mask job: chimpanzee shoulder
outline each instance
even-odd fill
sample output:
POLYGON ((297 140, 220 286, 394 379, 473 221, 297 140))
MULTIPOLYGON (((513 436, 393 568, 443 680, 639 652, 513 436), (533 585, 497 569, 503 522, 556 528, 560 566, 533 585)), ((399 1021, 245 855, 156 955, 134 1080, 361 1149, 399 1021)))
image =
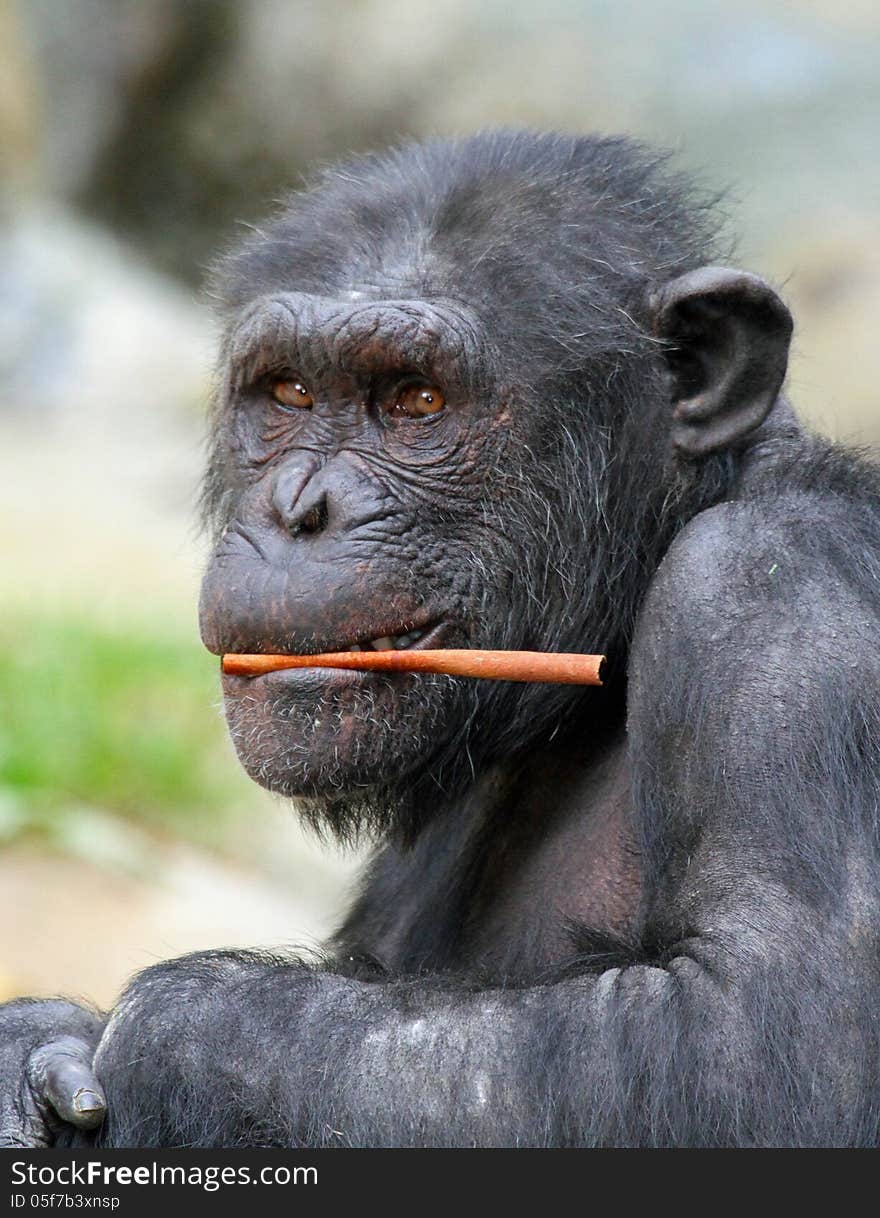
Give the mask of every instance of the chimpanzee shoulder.
POLYGON ((849 665, 858 658, 873 662, 880 623, 876 593, 880 571, 880 469, 864 456, 817 438, 801 436, 787 440, 780 450, 755 454, 730 498, 697 514, 674 539, 645 597, 637 640, 637 655, 651 639, 651 654, 676 667, 677 680, 694 681, 697 670, 683 658, 726 654, 732 668, 758 667, 766 684, 774 676, 766 660, 778 640, 785 640, 792 667, 807 670, 816 662, 849 665))

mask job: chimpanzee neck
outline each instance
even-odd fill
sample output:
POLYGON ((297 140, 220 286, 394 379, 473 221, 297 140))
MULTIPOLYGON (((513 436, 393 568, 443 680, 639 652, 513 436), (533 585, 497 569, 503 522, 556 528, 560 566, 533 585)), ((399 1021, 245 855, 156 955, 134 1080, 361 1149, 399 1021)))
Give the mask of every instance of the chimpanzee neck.
POLYGON ((623 732, 619 729, 600 740, 581 741, 578 747, 545 748, 486 773, 458 803, 434 817, 411 848, 387 846, 376 855, 362 894, 340 934, 339 947, 346 955, 374 957, 393 973, 450 970, 497 980, 525 980, 567 963, 578 951, 572 927, 585 925, 613 937, 626 937, 633 927, 641 898, 640 864, 630 821, 629 776, 623 732))

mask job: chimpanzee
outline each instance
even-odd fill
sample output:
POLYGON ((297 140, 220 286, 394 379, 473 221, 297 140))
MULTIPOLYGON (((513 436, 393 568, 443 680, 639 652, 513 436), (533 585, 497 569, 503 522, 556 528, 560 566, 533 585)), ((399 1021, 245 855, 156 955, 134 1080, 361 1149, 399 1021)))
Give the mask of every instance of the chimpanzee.
POLYGON ((377 848, 351 912, 321 959, 216 950, 163 963, 138 975, 107 1018, 63 1002, 11 1003, 0 1015, 6 1144, 67 1144, 73 1138, 109 1146, 795 1146, 876 1144, 880 1119, 880 842, 880 475, 864 458, 804 433, 782 394, 792 319, 775 291, 757 276, 723 268, 712 208, 657 154, 626 139, 497 132, 406 147, 330 169, 222 262, 215 285, 225 330, 205 506, 217 536, 200 603, 203 638, 211 652, 460 647, 607 652, 609 673, 602 689, 311 669, 223 679, 227 717, 241 761, 258 783, 295 798, 308 822, 346 842, 367 834, 377 848))

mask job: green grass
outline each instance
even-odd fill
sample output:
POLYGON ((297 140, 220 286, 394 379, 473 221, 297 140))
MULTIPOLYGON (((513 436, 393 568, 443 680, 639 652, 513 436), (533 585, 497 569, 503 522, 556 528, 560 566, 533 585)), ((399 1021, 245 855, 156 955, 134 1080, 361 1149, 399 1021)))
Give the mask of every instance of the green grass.
POLYGON ((250 783, 239 770, 225 739, 225 728, 215 708, 219 698, 217 664, 184 629, 127 621, 124 626, 90 621, 81 615, 44 611, 33 613, 0 605, 0 838, 35 833, 64 842, 76 817, 106 811, 156 830, 168 830, 206 843, 221 845, 232 820, 253 795, 250 783))

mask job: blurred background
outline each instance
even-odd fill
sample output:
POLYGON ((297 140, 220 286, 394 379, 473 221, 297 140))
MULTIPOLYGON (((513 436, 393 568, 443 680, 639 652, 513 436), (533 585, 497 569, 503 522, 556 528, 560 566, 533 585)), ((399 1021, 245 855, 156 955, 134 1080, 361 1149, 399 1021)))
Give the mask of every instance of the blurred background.
POLYGON ((725 208, 740 239, 740 264, 771 277, 792 303, 798 326, 790 389, 808 423, 835 436, 880 444, 880 10, 874 0, 663 0, 313 0, 0 0, 0 882, 0 995, 64 992, 109 1003, 128 973, 170 954, 213 945, 311 943, 336 920, 357 862, 304 836, 290 808, 269 799, 238 772, 219 714, 216 662, 200 649, 194 617, 202 549, 194 514, 214 337, 199 288, 208 261, 317 163, 398 139, 496 124, 634 133, 672 148, 705 185, 729 189, 725 208))

